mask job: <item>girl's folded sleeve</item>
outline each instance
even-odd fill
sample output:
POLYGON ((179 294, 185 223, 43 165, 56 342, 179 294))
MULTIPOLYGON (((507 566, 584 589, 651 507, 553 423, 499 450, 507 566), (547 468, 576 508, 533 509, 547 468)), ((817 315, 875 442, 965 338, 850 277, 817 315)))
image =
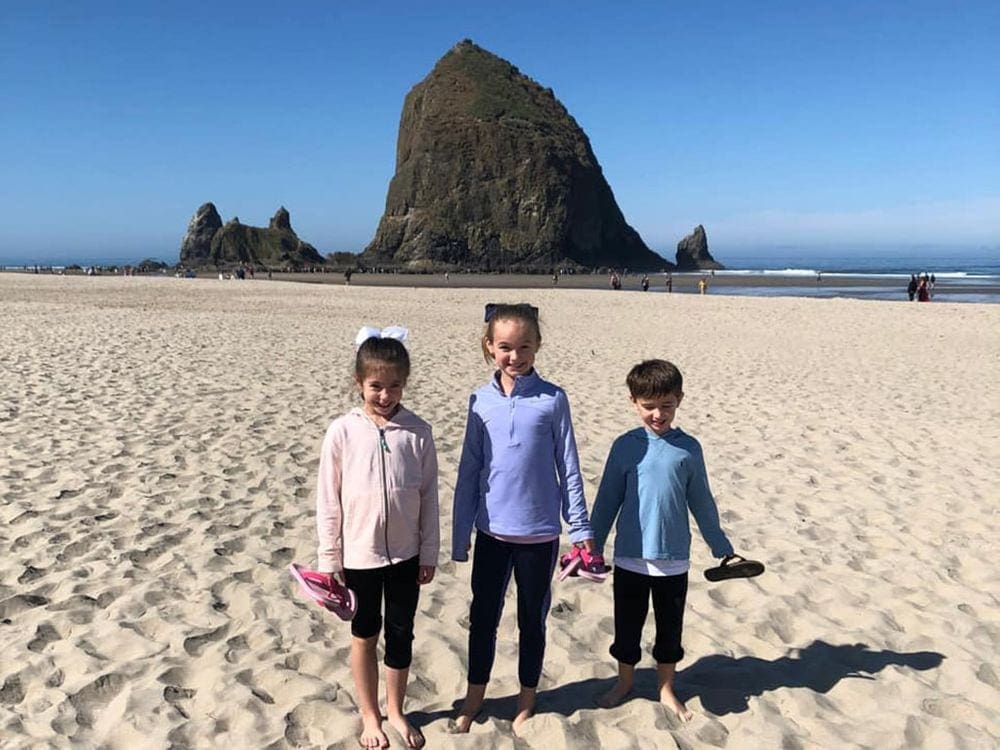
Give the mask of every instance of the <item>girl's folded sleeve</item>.
POLYGON ((474 393, 469 402, 465 433, 454 494, 452 521, 452 559, 456 561, 467 561, 472 532, 476 519, 479 501, 479 485, 483 462, 483 424, 475 410, 476 398, 474 393))
POLYGON ((721 527, 717 506, 711 492, 701 446, 695 440, 691 451, 692 465, 687 484, 688 505, 695 519, 702 536, 709 546, 714 557, 721 558, 733 553, 733 547, 721 527))
POLYGON ((318 571, 328 573, 341 571, 343 567, 343 543, 342 524, 343 516, 341 500, 341 467, 342 459, 339 433, 335 425, 331 425, 324 437, 321 449, 317 482, 317 497, 316 518, 318 542, 318 571))
POLYGON ((432 433, 429 432, 422 457, 422 475, 420 515, 420 541, 419 564, 423 566, 437 566, 440 544, 438 477, 438 467, 436 451, 432 433))

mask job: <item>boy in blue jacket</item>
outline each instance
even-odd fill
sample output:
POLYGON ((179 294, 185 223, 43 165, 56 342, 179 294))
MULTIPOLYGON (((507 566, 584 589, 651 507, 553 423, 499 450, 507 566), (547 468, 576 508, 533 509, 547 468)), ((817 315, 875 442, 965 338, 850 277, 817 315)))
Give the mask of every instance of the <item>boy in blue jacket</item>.
POLYGON ((613 582, 615 638, 609 652, 618 662, 618 682, 597 701, 605 708, 620 704, 632 690, 635 666, 641 657, 640 638, 652 596, 656 628, 653 656, 656 660, 660 700, 684 722, 692 716, 672 690, 676 665, 683 657, 681 637, 688 578, 691 536, 687 511, 694 516, 701 534, 715 557, 724 558, 720 577, 756 575, 759 564, 739 558, 720 526, 718 511, 710 490, 700 443, 671 423, 683 398, 683 377, 676 367, 665 360, 647 360, 631 368, 626 381, 642 426, 619 436, 611 447, 591 516, 595 550, 602 552, 612 524, 617 516, 613 582))

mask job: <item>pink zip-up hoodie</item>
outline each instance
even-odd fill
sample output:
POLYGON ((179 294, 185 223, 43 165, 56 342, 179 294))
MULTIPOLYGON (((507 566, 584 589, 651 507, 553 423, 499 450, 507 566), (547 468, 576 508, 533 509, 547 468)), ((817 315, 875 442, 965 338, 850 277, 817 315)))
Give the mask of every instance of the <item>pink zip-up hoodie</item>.
POLYGON ((317 488, 318 571, 339 573, 343 568, 366 569, 387 566, 418 556, 421 566, 437 566, 440 543, 436 452, 430 425, 401 406, 395 416, 381 429, 358 407, 331 422, 322 443, 317 488))

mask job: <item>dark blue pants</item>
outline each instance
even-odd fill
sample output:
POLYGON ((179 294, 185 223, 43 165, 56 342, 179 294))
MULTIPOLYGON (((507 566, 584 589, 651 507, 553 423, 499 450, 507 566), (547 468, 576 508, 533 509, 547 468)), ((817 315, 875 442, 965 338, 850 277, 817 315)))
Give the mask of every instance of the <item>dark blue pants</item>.
POLYGON ((545 623, 551 602, 551 582, 558 554, 558 540, 531 544, 519 544, 502 541, 477 531, 473 560, 472 581, 473 597, 470 614, 469 655, 469 679, 470 684, 488 684, 495 657, 497 631, 503 609, 505 595, 512 571, 517 587, 517 610, 519 637, 518 677, 522 687, 536 688, 541 674, 546 634, 545 623))
POLYGON ((643 626, 648 614, 650 598, 652 599, 656 627, 653 656, 658 664, 675 664, 683 659, 682 637, 683 619, 688 583, 688 573, 663 577, 643 575, 616 566, 614 570, 613 585, 615 638, 609 652, 615 659, 625 664, 634 665, 639 662, 641 654, 640 642, 643 626))

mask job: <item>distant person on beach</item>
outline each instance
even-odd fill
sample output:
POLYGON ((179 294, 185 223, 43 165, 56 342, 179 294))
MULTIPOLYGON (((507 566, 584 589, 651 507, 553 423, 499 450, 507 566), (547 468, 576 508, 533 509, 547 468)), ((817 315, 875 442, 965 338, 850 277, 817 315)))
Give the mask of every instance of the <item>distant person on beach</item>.
POLYGON ((559 281, 559 276, 558 272, 554 272, 552 276, 552 280, 553 286, 554 286, 558 285, 559 281))
POLYGON ((702 276, 699 280, 698 285, 699 290, 699 294, 703 295, 706 294, 707 289, 708 285, 708 281, 706 277, 702 276))
POLYGON ((917 298, 919 302, 930 302, 930 296, 929 279, 925 273, 919 280, 917 290, 917 298))
POLYGON ((472 531, 476 529, 472 571, 467 692, 455 721, 455 731, 466 733, 482 708, 495 657, 497 632, 511 574, 517 586, 518 658, 519 695, 512 727, 516 735, 533 713, 545 648, 545 625, 551 601, 551 582, 557 560, 562 517, 569 525, 569 539, 576 546, 591 549, 592 540, 569 405, 565 391, 540 377, 533 365, 542 340, 537 308, 524 304, 486 305, 482 349, 485 357, 496 369, 489 382, 476 390, 470 398, 466 429, 455 487, 453 514, 452 560, 463 563, 469 559, 472 531))
POLYGON ((919 284, 917 278, 916 274, 911 274, 910 280, 907 287, 907 290, 909 301, 913 301, 915 298, 919 284))
POLYGON ((597 701, 603 708, 619 705, 633 689, 635 666, 641 659, 642 632, 652 596, 655 624, 655 637, 652 654, 656 661, 659 700, 684 722, 692 715, 672 690, 677 663, 683 658, 682 629, 690 563, 690 512, 714 557, 722 559, 723 578, 760 574, 764 567, 734 554, 733 547, 721 528, 718 510, 709 486, 701 445, 694 437, 671 425, 683 398, 683 377, 674 364, 655 358, 632 367, 625 380, 641 426, 619 436, 610 447, 591 518, 595 549, 600 553, 617 517, 617 531, 614 548, 613 598, 614 602, 614 640, 609 651, 618 663, 618 681, 597 701))
POLYGON ((648 291, 650 282, 648 276, 644 274, 641 281, 641 287, 644 292, 648 291))
POLYGON ((666 278, 666 283, 665 281, 666 289, 667 293, 672 293, 672 288, 673 284, 672 273, 668 272, 666 278))
POLYGON ((421 732, 410 724, 403 710, 412 652, 414 621, 421 586, 433 580, 439 551, 439 528, 437 458, 430 425, 400 404, 410 371, 410 358, 402 340, 406 338, 406 329, 394 327, 383 330, 364 328, 357 334, 354 379, 362 404, 332 422, 326 432, 320 454, 317 487, 318 572, 337 577, 357 595, 357 611, 351 622, 351 670, 363 728, 358 743, 365 748, 388 747, 388 740, 382 728, 378 686, 377 643, 384 617, 384 656, 388 722, 403 736, 408 747, 417 748, 425 744, 421 732))
POLYGON ((351 278, 353 273, 353 269, 347 268, 344 273, 345 284, 350 286, 351 278))

